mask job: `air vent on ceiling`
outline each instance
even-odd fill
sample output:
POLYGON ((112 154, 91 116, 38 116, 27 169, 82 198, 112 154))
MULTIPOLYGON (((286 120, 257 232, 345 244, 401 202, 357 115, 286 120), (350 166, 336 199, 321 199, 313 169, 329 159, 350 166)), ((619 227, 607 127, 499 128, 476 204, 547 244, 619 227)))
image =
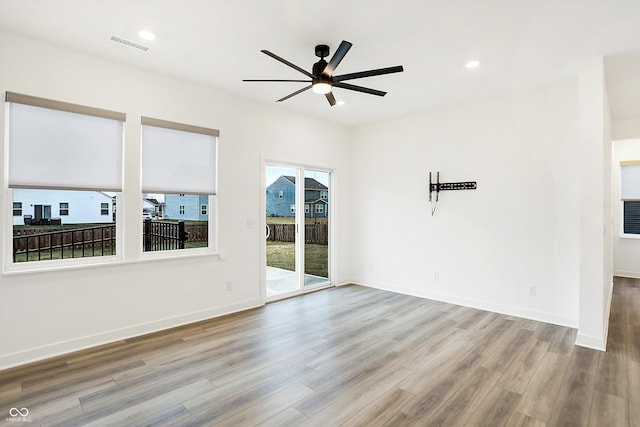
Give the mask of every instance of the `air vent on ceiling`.
POLYGON ((138 43, 128 40, 119 37, 114 35, 115 36, 111 36, 110 40, 123 45, 137 49, 141 50, 146 52, 149 48, 148 47, 138 43))

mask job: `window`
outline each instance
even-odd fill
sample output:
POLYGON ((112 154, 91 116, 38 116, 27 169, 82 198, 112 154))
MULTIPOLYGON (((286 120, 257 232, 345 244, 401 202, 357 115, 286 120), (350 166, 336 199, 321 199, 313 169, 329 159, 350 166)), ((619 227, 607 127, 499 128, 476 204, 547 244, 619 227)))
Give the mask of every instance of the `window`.
POLYGON ((328 197, 328 191, 322 191, 320 192, 321 198, 322 199, 327 199, 328 197))
POLYGON ((20 202, 13 202, 13 216, 22 216, 22 203, 20 202))
POLYGON ((291 204, 290 207, 290 211, 291 213, 295 213, 295 204, 291 204))
POLYGON ((324 206, 321 204, 316 204, 315 207, 315 213, 323 213, 324 211, 324 206))
POLYGON ((623 235, 627 235, 640 236, 640 160, 638 161, 626 161, 621 163, 621 178, 620 185, 621 189, 622 211, 622 223, 623 235))
POLYGON ((153 196, 162 206, 162 218, 151 222, 143 231, 143 252, 205 249, 209 251, 215 249, 212 238, 215 221, 209 221, 209 217, 215 212, 215 200, 217 185, 217 142, 219 134, 218 130, 165 121, 142 116, 142 192, 149 197, 153 196))
POLYGON ((623 204, 623 234, 631 234, 640 235, 640 201, 624 201, 623 204))
POLYGON ((308 204, 305 204, 305 214, 309 214, 310 210, 310 208, 308 204))
POLYGON ((125 114, 117 112, 14 93, 6 92, 7 129, 8 177, 7 185, 12 193, 13 212, 17 214, 16 203, 20 204, 22 216, 14 215, 13 226, 15 238, 5 247, 13 247, 11 259, 6 258, 4 264, 6 268, 23 270, 41 268, 39 264, 18 267, 18 263, 35 261, 60 262, 69 258, 76 258, 68 263, 83 264, 79 258, 116 255, 116 231, 111 208, 117 194, 122 191, 122 163, 125 114), (17 233, 21 228, 37 228, 38 239, 31 233, 17 233), (64 232, 42 227, 50 225, 66 225, 64 232), (72 202, 77 215, 68 209, 72 202), (99 202, 102 209, 96 209, 99 202))
POLYGON ((283 199, 284 197, 284 193, 283 191, 279 191, 278 193, 278 197, 279 199, 283 199))

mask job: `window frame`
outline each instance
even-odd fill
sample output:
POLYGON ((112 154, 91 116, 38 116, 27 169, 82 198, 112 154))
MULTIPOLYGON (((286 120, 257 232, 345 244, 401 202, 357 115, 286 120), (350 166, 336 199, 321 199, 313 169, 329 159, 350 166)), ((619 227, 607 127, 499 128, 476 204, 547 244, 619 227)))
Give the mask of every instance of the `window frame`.
MULTIPOLYGON (((629 233, 625 232, 625 202, 635 202, 640 203, 640 201, 636 200, 620 200, 620 238, 636 239, 640 239, 640 233, 629 233)), ((638 209, 640 210, 640 206, 638 209)))
MULTIPOLYGON (((198 192, 196 188, 191 191, 187 188, 179 188, 175 192, 164 190, 160 188, 156 191, 145 191, 143 182, 141 190, 146 193, 171 194, 176 194, 180 196, 192 195, 207 196, 207 216, 206 220, 208 233, 207 246, 200 248, 194 248, 144 251, 142 221, 140 221, 140 242, 139 251, 141 260, 147 260, 188 257, 218 255, 218 207, 217 188, 219 164, 218 148, 219 142, 219 131, 215 129, 190 125, 142 116, 141 121, 140 145, 141 157, 144 156, 143 130, 145 126, 152 126, 210 136, 214 137, 213 144, 213 152, 214 160, 213 164, 215 185, 212 193, 198 192)), ((181 205, 178 209, 179 215, 186 215, 186 205, 181 205)), ((202 204, 189 204, 196 209, 195 213, 202 212, 202 204)), ((141 175, 144 176, 143 167, 141 163, 141 175)))
MULTIPOLYGON (((10 132, 11 120, 5 120, 5 136, 3 140, 5 156, 3 165, 5 172, 3 182, 3 193, 6 200, 12 203, 6 202, 2 215, 4 220, 3 230, 6 237, 3 241, 2 273, 6 275, 25 274, 71 269, 95 267, 124 262, 124 225, 121 216, 116 216, 115 224, 115 254, 96 256, 22 262, 13 262, 13 248, 14 220, 13 211, 14 189, 24 188, 28 190, 32 186, 10 186, 10 179, 8 175, 11 146, 10 132)), ((124 157, 124 147, 126 124, 126 114, 124 113, 28 95, 18 94, 7 91, 5 95, 5 112, 8 118, 10 114, 9 104, 14 103, 71 113, 115 120, 120 122, 121 131, 118 135, 118 143, 120 151, 120 157, 124 157)), ((120 205, 123 199, 121 189, 111 188, 68 188, 39 186, 40 189, 56 191, 64 190, 91 191, 106 191, 114 194, 115 204, 120 205)), ((116 167, 120 169, 119 173, 123 175, 124 161, 120 161, 116 167)), ((24 217, 24 201, 22 201, 23 207, 22 213, 24 217)))
POLYGON ((59 210, 58 212, 59 216, 69 216, 69 202, 60 202, 59 205, 59 210), (63 205, 66 205, 64 208, 63 205))
POLYGON ((620 192, 619 196, 620 200, 619 202, 620 210, 619 219, 620 217, 620 224, 619 237, 626 239, 640 239, 640 233, 637 234, 633 233, 625 233, 625 202, 640 202, 639 200, 632 198, 627 199, 623 197, 623 179, 624 177, 622 171, 623 167, 627 166, 640 165, 640 160, 629 160, 620 162, 618 171, 620 192))

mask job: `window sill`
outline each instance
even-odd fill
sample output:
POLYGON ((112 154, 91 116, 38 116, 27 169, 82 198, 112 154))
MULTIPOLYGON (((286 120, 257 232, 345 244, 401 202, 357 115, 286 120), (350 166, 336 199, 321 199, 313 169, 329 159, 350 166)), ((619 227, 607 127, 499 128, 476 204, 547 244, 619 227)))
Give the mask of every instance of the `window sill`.
POLYGON ((17 263, 13 263, 5 265, 2 273, 6 276, 22 274, 38 273, 67 270, 89 268, 93 268, 125 263, 122 258, 117 256, 107 256, 79 258, 74 258, 66 260, 54 260, 36 261, 17 263))
POLYGON ((624 239, 632 239, 640 240, 640 234, 621 234, 620 233, 619 238, 624 239))
POLYGON ((216 257, 222 261, 226 258, 225 254, 207 249, 190 249, 187 253, 175 251, 159 251, 151 253, 142 253, 139 259, 129 260, 124 260, 120 257, 114 256, 94 257, 100 259, 92 259, 88 262, 86 258, 79 258, 66 260, 42 261, 36 261, 20 263, 13 263, 4 267, 2 274, 4 276, 38 273, 46 273, 56 271, 73 270, 77 269, 96 268, 108 266, 133 264, 143 262, 163 261, 203 257, 216 257))

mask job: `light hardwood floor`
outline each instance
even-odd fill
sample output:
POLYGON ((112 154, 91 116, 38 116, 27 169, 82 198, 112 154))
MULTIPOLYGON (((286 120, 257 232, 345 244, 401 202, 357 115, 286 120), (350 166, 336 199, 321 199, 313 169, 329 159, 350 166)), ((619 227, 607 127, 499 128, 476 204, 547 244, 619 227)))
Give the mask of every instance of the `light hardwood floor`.
POLYGON ((0 425, 119 426, 210 425, 233 426, 569 426, 640 426, 640 280, 616 278, 610 320, 608 349, 606 353, 573 346, 577 332, 573 329, 356 286, 336 288, 270 304, 260 308, 150 335, 122 341, 0 373, 0 425), (28 408, 31 424, 22 424, 9 416, 11 408, 28 408))

